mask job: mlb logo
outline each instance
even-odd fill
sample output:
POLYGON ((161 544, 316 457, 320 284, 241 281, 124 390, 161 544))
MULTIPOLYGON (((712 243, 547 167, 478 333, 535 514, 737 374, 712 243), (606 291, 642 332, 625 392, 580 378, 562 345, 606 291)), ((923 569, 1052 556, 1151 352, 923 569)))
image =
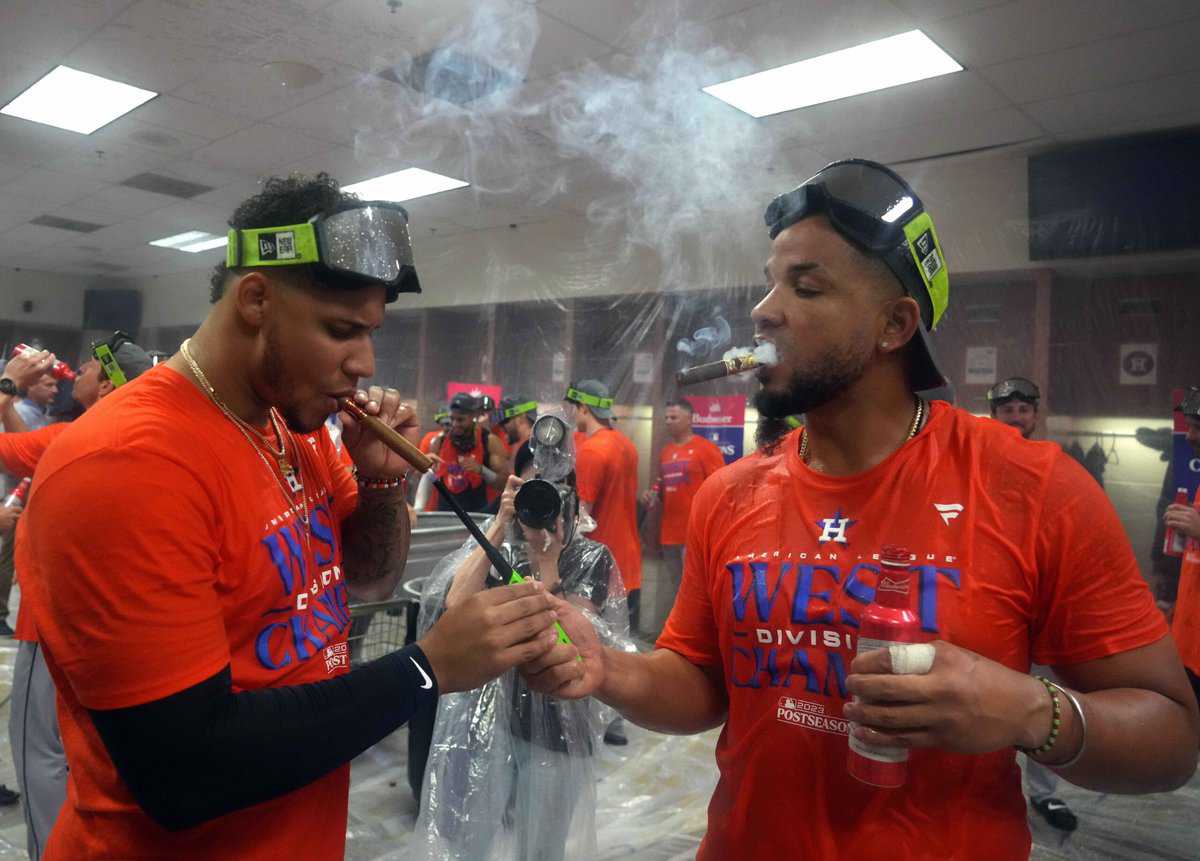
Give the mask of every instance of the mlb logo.
POLYGON ((272 234, 260 234, 258 238, 259 248, 259 259, 264 260, 284 260, 295 259, 294 231, 284 231, 272 234))

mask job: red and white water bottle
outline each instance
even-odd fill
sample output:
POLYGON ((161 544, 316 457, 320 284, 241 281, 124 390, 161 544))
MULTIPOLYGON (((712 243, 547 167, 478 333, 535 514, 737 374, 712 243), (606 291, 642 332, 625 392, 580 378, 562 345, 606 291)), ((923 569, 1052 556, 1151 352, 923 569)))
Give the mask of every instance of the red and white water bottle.
MULTIPOLYGON (((889 544, 881 552, 881 569, 873 600, 865 609, 860 620, 857 648, 857 655, 898 644, 923 643, 919 617, 912 609, 912 565, 909 550, 889 544)), ((850 774, 864 783, 883 788, 895 788, 905 785, 907 774, 908 749, 866 745, 849 734, 848 770, 850 774)))
MULTIPOLYGON (((56 358, 47 372, 55 378, 59 380, 72 381, 76 380, 76 373, 64 362, 56 358)), ((14 359, 22 354, 39 352, 38 348, 32 347, 23 343, 15 346, 11 354, 14 359)))
POLYGON ((6 498, 2 505, 7 508, 23 507, 31 482, 31 478, 25 477, 18 485, 6 498))
MULTIPOLYGON (((1165 555, 1176 557, 1182 557, 1185 551, 1187 543, 1187 536, 1168 525, 1165 533, 1163 551, 1165 555)), ((1174 504, 1179 505, 1188 505, 1189 501, 1186 488, 1177 488, 1174 504)))

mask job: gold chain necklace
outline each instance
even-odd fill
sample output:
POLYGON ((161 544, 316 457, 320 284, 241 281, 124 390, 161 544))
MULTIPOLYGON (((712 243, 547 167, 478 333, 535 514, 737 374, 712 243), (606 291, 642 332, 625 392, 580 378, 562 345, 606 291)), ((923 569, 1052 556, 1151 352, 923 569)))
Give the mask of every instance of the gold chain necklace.
POLYGON ((301 495, 302 507, 296 513, 306 528, 302 533, 306 546, 308 541, 309 510, 298 470, 287 459, 287 440, 276 416, 274 408, 270 410, 273 428, 280 442, 280 449, 277 453, 263 435, 233 412, 217 394, 189 350, 190 338, 181 343, 180 351, 190 370, 215 406, 234 424, 254 450, 267 470, 271 474, 290 507, 295 508, 294 494, 298 491, 301 495), (277 459, 279 472, 272 468, 262 450, 265 445, 277 459), (255 442, 256 437, 261 444, 255 442), (248 431, 253 431, 253 437, 248 431))
MULTIPOLYGON (((918 396, 914 396, 916 404, 914 418, 904 442, 913 439, 920 428, 925 410, 925 405, 923 399, 918 396)), ((799 452, 801 460, 808 463, 808 446, 809 440, 806 428, 802 433, 801 443, 799 452)))
POLYGON ((181 352, 190 369, 197 378, 210 398, 225 415, 246 431, 253 434, 271 453, 278 460, 285 475, 291 471, 291 467, 287 460, 286 439, 279 419, 274 408, 269 409, 269 416, 278 444, 278 450, 272 442, 253 425, 237 416, 222 400, 188 349, 191 339, 186 339, 181 346, 181 352))

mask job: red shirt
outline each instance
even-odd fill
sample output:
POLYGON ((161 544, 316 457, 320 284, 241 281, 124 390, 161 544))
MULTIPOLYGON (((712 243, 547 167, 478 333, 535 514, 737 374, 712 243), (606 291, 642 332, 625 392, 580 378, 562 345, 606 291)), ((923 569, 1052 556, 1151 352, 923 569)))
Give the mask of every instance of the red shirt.
POLYGON ((251 443, 192 383, 167 366, 159 366, 99 402, 60 436, 41 461, 24 521, 28 540, 17 544, 17 561, 34 596, 34 619, 58 693, 61 730, 69 767, 67 797, 43 857, 49 861, 88 859, 341 859, 344 855, 349 773, 348 764, 284 796, 174 834, 147 818, 119 777, 87 710, 124 708, 156 700, 196 685, 230 664, 235 691, 314 682, 348 671, 346 582, 341 567, 341 522, 357 505, 356 485, 324 430, 308 436, 287 435, 292 464, 298 464, 305 491, 289 502, 277 482, 278 468, 264 464, 251 443))
POLYGON ((667 443, 663 446, 660 457, 663 507, 661 518, 660 541, 663 545, 683 545, 686 539, 688 518, 695 495, 706 478, 725 465, 724 458, 719 448, 710 441, 697 435, 693 435, 682 444, 667 443))
POLYGON ((600 428, 578 448, 576 463, 577 487, 580 499, 588 505, 597 527, 587 538, 606 545, 615 557, 627 592, 641 587, 641 551, 637 522, 638 452, 629 438, 610 428, 600 428))
MULTIPOLYGON (((18 478, 31 477, 48 446, 71 425, 67 423, 55 423, 30 432, 0 434, 0 462, 6 472, 18 478)), ((37 642, 36 631, 32 621, 32 610, 28 608, 31 599, 22 577, 22 571, 16 569, 17 579, 22 587, 22 600, 17 616, 14 639, 29 642, 37 642)), ((14 540, 25 541, 24 518, 19 518, 14 540)))
MULTIPOLYGON (((1183 663, 1192 673, 1200 675, 1200 540, 1188 539, 1181 567, 1178 591, 1173 618, 1172 633, 1183 663)), ((1193 500, 1193 505, 1200 507, 1200 489, 1193 500)))
POLYGON ((927 633, 1026 673, 1031 662, 1067 666, 1150 645, 1166 635, 1165 621, 1150 596, 1116 512, 1096 482, 1053 443, 1026 441, 1001 424, 934 402, 927 427, 873 469, 851 477, 832 477, 813 471, 798 458, 798 435, 789 435, 776 455, 744 459, 720 471, 702 487, 693 506, 682 585, 659 644, 698 665, 722 667, 730 710, 716 752, 721 777, 709 807, 708 829, 698 859, 806 858, 899 861, 945 858, 999 861, 1028 857, 1031 841, 1014 749, 973 756, 923 749, 913 750, 904 789, 874 789, 848 776, 844 681, 856 649, 857 616, 873 596, 881 545, 897 543, 916 554, 917 612, 927 633))

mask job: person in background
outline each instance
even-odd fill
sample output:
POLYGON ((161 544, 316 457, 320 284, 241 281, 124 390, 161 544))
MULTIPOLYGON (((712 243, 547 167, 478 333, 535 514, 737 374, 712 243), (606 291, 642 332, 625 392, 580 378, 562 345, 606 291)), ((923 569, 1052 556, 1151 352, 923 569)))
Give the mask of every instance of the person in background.
POLYGON ((664 419, 668 440, 660 452, 660 469, 657 487, 643 494, 642 500, 647 509, 661 504, 660 539, 664 562, 670 577, 672 602, 682 579, 688 520, 695 495, 706 478, 725 465, 724 456, 715 444, 693 432, 694 407, 687 399, 681 398, 666 404, 664 419))
MULTIPOLYGON (((1030 439, 1036 431, 1039 419, 1040 390, 1036 384, 1024 377, 1011 377, 990 388, 986 395, 993 418, 1018 430, 1024 439, 1030 439)), ((1059 780, 1055 773, 1031 758, 1025 757, 1024 775, 1031 806, 1051 827, 1068 833, 1077 829, 1078 819, 1063 800, 1055 796, 1059 780)), ((1032 672, 1053 679, 1053 670, 1043 665, 1033 665, 1032 672)))
MULTIPOLYGON (((1172 630, 1186 673, 1196 696, 1200 700, 1200 488, 1190 504, 1171 503, 1166 509, 1163 519, 1167 527, 1181 533, 1187 539, 1180 572, 1178 591, 1173 613, 1172 630)), ((1175 409, 1183 415, 1187 425, 1186 438, 1195 456, 1200 459, 1200 388, 1191 387, 1175 409)))
POLYGON ((450 414, 447 404, 438 404, 435 411, 434 420, 437 428, 424 434, 419 444, 419 449, 424 453, 428 454, 433 441, 441 435, 445 434, 450 428, 450 414))
MULTIPOLYGON (((18 786, 25 799, 26 849, 32 861, 38 861, 66 796, 68 768, 56 710, 56 690, 38 640, 33 618, 36 592, 25 581, 33 574, 19 571, 23 597, 14 634, 19 646, 14 663, 9 732, 18 786)), ((152 358, 123 332, 116 332, 109 339, 92 344, 90 359, 80 366, 72 391, 72 398, 83 412, 151 368, 152 358)), ((0 434, 0 464, 14 478, 31 477, 49 445, 70 426, 62 421, 32 432, 0 434)))
POLYGON ((537 417, 538 402, 517 395, 503 398, 500 405, 501 426, 510 442, 513 453, 513 474, 521 478, 530 478, 533 457, 529 443, 533 424, 537 417))
MULTIPOLYGON (((464 391, 452 397, 449 407, 451 427, 448 431, 431 442, 429 454, 437 458, 436 473, 459 504, 468 512, 483 512, 488 504, 487 488, 502 490, 509 474, 508 457, 503 444, 496 435, 478 425, 478 400, 464 391)), ((430 482, 423 481, 418 490, 417 508, 428 510, 450 510, 439 495, 433 495, 430 482)))

